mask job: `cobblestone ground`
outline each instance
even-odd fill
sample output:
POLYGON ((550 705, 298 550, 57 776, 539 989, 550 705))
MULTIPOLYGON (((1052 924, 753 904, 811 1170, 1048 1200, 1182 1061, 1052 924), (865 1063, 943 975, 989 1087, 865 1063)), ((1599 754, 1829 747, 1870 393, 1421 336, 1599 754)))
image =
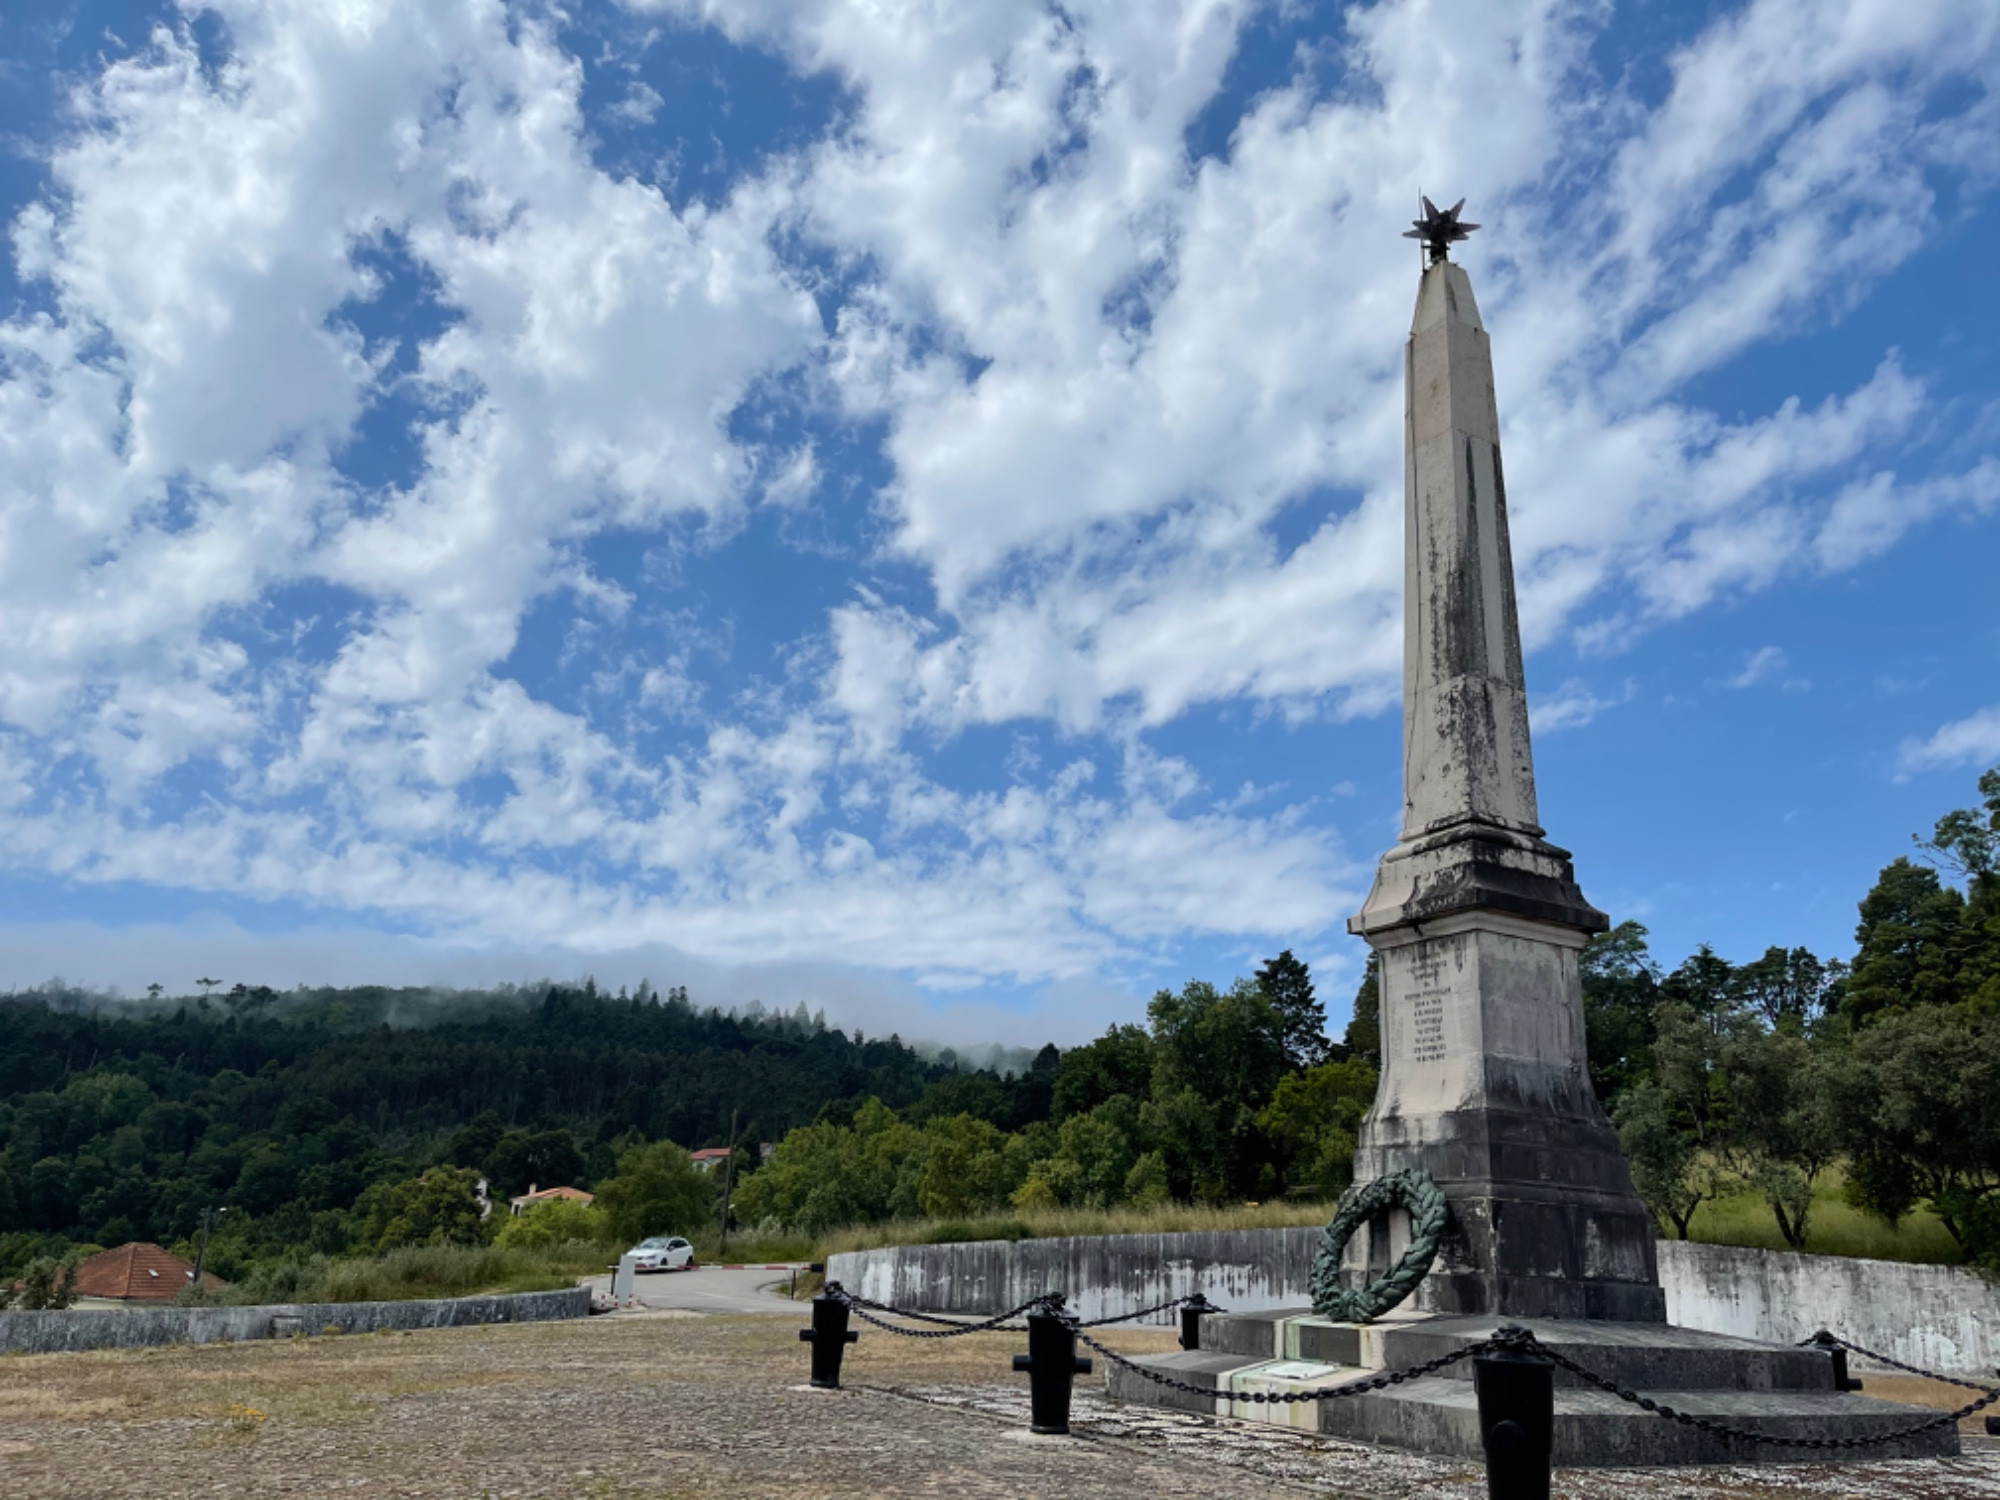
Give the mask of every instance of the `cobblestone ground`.
MULTIPOLYGON (((669 1497, 1022 1496, 1374 1496, 1397 1500, 1471 1500, 1485 1491, 1477 1470, 1370 1449, 1109 1404, 1090 1381, 1079 1394, 1075 1438, 1034 1440, 1025 1433, 1025 1378, 1006 1373, 1018 1334, 913 1342, 867 1332, 849 1355, 846 1392, 802 1390, 806 1353, 790 1320, 623 1315, 574 1323, 187 1348, 0 1359, 0 1497, 99 1500, 227 1495, 665 1500, 669 1497)), ((1670 1500, 1694 1494, 1815 1500, 1872 1494, 1926 1500, 2000 1500, 2000 1451, 1985 1446, 1953 1463, 1560 1476, 1557 1493, 1575 1500, 1670 1500)), ((1168 1335, 1144 1330, 1106 1340, 1129 1352, 1168 1347, 1168 1335)))

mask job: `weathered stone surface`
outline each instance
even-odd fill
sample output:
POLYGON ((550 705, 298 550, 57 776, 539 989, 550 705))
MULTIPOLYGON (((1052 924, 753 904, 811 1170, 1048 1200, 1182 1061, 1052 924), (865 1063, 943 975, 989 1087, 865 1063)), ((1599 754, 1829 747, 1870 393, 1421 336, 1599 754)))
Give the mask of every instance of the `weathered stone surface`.
MULTIPOLYGON (((1451 1214, 1437 1265, 1418 1293, 1419 1305, 1436 1311, 1663 1321, 1651 1217, 1635 1193, 1621 1147, 1588 1082, 1577 955, 1590 934, 1608 925, 1577 888, 1568 853, 1547 842, 1539 825, 1489 342, 1465 271, 1440 260, 1423 275, 1407 354, 1404 830, 1351 929, 1369 940, 1381 959, 1382 1083, 1359 1140, 1355 1176, 1365 1182, 1408 1167, 1424 1170, 1445 1190, 1451 1214)), ((1400 1253, 1402 1229, 1395 1217, 1352 1238, 1345 1263, 1354 1276, 1377 1275, 1400 1253)))
MULTIPOLYGON (((1367 1379, 1375 1370, 1409 1368, 1491 1336, 1498 1319, 1412 1318, 1358 1327, 1329 1324, 1302 1311, 1204 1319, 1204 1351, 1145 1357, 1143 1366, 1214 1394, 1171 1393, 1133 1370, 1112 1366, 1106 1387, 1115 1399, 1199 1411, 1205 1399, 1212 1414, 1388 1444, 1437 1455, 1478 1458, 1481 1452, 1470 1359, 1392 1389, 1302 1402, 1256 1402, 1243 1399, 1255 1393, 1295 1393, 1330 1389, 1367 1379), (1354 1362, 1326 1358, 1338 1348, 1356 1351, 1354 1362)), ((1832 1362, 1818 1350, 1777 1346, 1710 1333, 1645 1324, 1530 1322, 1539 1342, 1596 1374, 1672 1407, 1757 1433, 1791 1439, 1891 1435, 1929 1420, 1928 1411, 1834 1390, 1832 1362)), ((1555 1463, 1572 1467, 1740 1462, 1811 1462, 1815 1450, 1775 1446, 1698 1431, 1644 1411, 1557 1368, 1555 1463)), ((1949 1456, 1960 1451, 1956 1427, 1943 1426, 1868 1450, 1874 1458, 1949 1456)))

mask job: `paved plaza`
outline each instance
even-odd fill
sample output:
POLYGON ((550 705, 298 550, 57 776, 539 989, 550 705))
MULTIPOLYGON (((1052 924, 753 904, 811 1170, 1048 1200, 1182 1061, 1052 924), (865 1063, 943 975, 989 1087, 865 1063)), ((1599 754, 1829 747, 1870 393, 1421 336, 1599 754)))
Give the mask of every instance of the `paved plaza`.
MULTIPOLYGON (((894 1339, 867 1331, 850 1354, 844 1392, 802 1390, 807 1351, 796 1339, 800 1316, 701 1316, 673 1308, 566 1323, 0 1359, 0 1494, 64 1500, 175 1500, 199 1495, 409 1497, 413 1500, 668 1500, 672 1497, 1073 1496, 1357 1496, 1475 1500, 1485 1488, 1475 1467, 1105 1402, 1098 1376, 1083 1383, 1072 1439, 1033 1439, 1026 1432, 1026 1380, 1006 1373, 1021 1336, 997 1333, 942 1341, 894 1339)), ((1557 1494, 1577 1500, 1662 1500, 1699 1495, 1825 1500, 1869 1494, 1927 1500, 2000 1500, 2000 1445, 1972 1438, 1964 1458, 1923 1464, 1558 1475, 1557 1494)), ((1169 1348, 1164 1330, 1117 1332, 1106 1342, 1131 1353, 1169 1348)), ((1898 1388, 1897 1399, 1943 1401, 1946 1392, 1898 1388)))

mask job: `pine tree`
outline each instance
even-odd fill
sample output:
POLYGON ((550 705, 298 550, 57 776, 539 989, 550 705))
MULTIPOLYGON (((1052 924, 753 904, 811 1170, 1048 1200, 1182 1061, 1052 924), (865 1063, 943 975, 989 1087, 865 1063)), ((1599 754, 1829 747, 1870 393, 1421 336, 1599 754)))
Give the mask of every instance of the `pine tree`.
POLYGON ((1257 986, 1284 1018, 1283 1045, 1292 1065, 1303 1069, 1325 1061, 1331 1049, 1325 1033, 1326 1017, 1324 1005, 1315 996, 1308 966, 1286 949, 1259 969, 1255 976, 1257 986))

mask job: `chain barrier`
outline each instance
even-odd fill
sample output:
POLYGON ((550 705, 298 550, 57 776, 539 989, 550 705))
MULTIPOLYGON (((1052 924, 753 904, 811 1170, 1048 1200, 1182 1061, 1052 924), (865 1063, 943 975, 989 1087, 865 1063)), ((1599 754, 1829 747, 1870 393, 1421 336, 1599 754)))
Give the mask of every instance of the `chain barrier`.
POLYGON ((1337 1386, 1294 1392, 1231 1392, 1178 1380, 1117 1353, 1082 1331, 1089 1325, 1068 1319, 1079 1340, 1107 1360, 1163 1388, 1203 1398, 1266 1404, 1340 1398, 1385 1389, 1424 1377, 1483 1352, 1499 1350, 1539 1355, 1590 1385, 1664 1419, 1727 1439, 1814 1450, 1850 1450, 1891 1444, 1957 1423, 2000 1401, 2000 1388, 1989 1390, 1968 1381, 1939 1375, 1873 1353, 1843 1340, 1835 1341, 1851 1352, 1911 1373, 1983 1392, 1978 1399, 1957 1410, 1887 1432, 1864 1437, 1796 1438, 1744 1429, 1678 1409, 1596 1374, 1561 1352, 1542 1345, 1527 1328, 1503 1327, 1492 1337, 1415 1366, 1390 1371, 1337 1386))
MULTIPOLYGON (((1591 1385, 1641 1409, 1677 1423, 1724 1438, 1798 1449, 1823 1450, 1848 1450, 1889 1444, 1955 1424, 2000 1400, 2000 1388, 1986 1391, 1979 1399, 1957 1410, 1902 1428, 1865 1437, 1801 1438, 1776 1435, 1735 1427, 1722 1422, 1678 1410, 1592 1372, 1560 1352, 1543 1346, 1524 1330, 1526 1341, 1523 1347, 1546 1358, 1591 1385)), ((1906 1371, 1974 1389, 1969 1383, 1936 1376, 1911 1366, 1896 1364, 1906 1371)), ((1873 1359, 1877 1357, 1838 1340, 1851 1351, 1873 1359)))
MULTIPOLYGON (((886 1331, 912 1337, 952 1337, 968 1333, 998 1329, 1009 1320, 1043 1306, 1063 1303, 1062 1293, 1046 1293, 994 1318, 969 1324, 952 1317, 896 1308, 853 1294, 843 1288, 833 1292, 856 1316, 886 1331), (871 1314, 881 1314, 943 1326, 934 1332, 908 1329, 890 1324, 871 1314)), ((1196 1299, 1193 1294, 1123 1314, 1078 1322, 1079 1327, 1097 1327, 1133 1321, 1172 1310, 1196 1299)))
POLYGON ((1979 1397, 1959 1409, 1900 1428, 1864 1437, 1791 1437, 1747 1429, 1679 1409, 1602 1376, 1558 1350, 1543 1345, 1528 1328, 1503 1326, 1493 1336, 1416 1365, 1382 1372, 1335 1386, 1299 1391, 1232 1392, 1184 1381, 1144 1365, 1106 1346, 1084 1330, 1150 1317, 1197 1301, 1198 1293, 1122 1314, 1084 1321, 1066 1311, 1062 1293, 1045 1293, 999 1315, 968 1323, 939 1315, 900 1309, 853 1294, 832 1282, 824 1294, 870 1325, 903 1337, 923 1339, 949 1338, 987 1331, 1021 1331, 1023 1325, 1011 1321, 1033 1312, 1055 1317, 1082 1343, 1109 1362, 1165 1389, 1206 1399, 1276 1404, 1335 1399, 1383 1390, 1422 1378, 1488 1351, 1506 1351, 1543 1357, 1583 1382, 1663 1419, 1725 1439, 1795 1449, 1848 1451, 1891 1444, 1950 1426, 2000 1402, 2000 1389, 1928 1371, 1826 1333, 1800 1342, 1802 1347, 1837 1348, 1906 1373, 1980 1392, 1979 1397), (879 1314, 942 1326, 922 1330, 899 1326, 879 1314))
MULTIPOLYGON (((1013 1319, 1038 1308, 1061 1302, 1061 1294, 1045 1293, 1009 1311, 979 1322, 963 1323, 947 1317, 898 1309, 857 1296, 834 1284, 828 1288, 828 1294, 836 1297, 858 1318, 887 1332, 909 1338, 933 1339, 950 1338, 983 1331, 1000 1330, 1013 1319), (888 1322, 876 1312, 945 1326, 929 1329, 912 1329, 888 1322)), ((1020 1324, 1015 1326, 1002 1331, 1019 1331, 1020 1324)))
POLYGON ((1198 1293, 1181 1297, 1146 1308, 1120 1315, 1080 1321, 1075 1325, 1081 1328, 1106 1326, 1135 1320, 1176 1309, 1202 1296, 1198 1293))
POLYGON ((1383 1373, 1343 1385, 1299 1392, 1259 1392, 1231 1393, 1178 1380, 1136 1362, 1103 1345, 1082 1330, 1086 1325, 1071 1323, 1079 1340, 1109 1361, 1167 1389, 1208 1398, 1259 1403, 1284 1403, 1337 1398, 1386 1388, 1421 1378, 1491 1348, 1504 1347, 1499 1339, 1490 1339, 1471 1345, 1416 1366, 1383 1373))
POLYGON ((1976 1391, 1987 1392, 1989 1388, 1977 1382, 1925 1370, 1855 1344, 1836 1335, 1821 1333, 1801 1341, 1799 1347, 1823 1346, 1828 1343, 1872 1361, 1910 1374, 1976 1391))

